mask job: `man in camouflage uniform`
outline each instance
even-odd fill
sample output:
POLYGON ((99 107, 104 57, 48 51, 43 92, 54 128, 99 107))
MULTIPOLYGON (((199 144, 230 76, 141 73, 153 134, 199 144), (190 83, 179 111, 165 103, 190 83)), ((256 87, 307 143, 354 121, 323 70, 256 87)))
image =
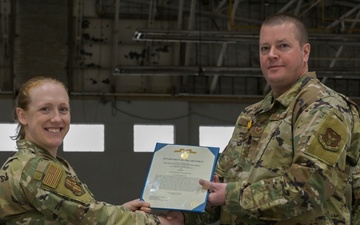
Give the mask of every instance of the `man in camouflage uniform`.
POLYGON ((352 217, 352 225, 356 225, 360 224, 360 164, 359 161, 353 173, 353 199, 352 217))
POLYGON ((207 213, 201 214, 170 212, 167 218, 178 218, 185 220, 185 224, 197 225, 211 223, 219 220, 222 225, 351 225, 352 191, 351 176, 359 157, 360 124, 358 107, 352 101, 322 84, 316 77, 315 72, 308 72, 308 61, 310 50, 305 27, 296 17, 280 14, 265 20, 260 31, 259 47, 261 68, 266 79, 272 90, 263 100, 246 108, 238 117, 232 137, 218 160, 213 183, 201 179, 200 184, 209 190, 207 213))

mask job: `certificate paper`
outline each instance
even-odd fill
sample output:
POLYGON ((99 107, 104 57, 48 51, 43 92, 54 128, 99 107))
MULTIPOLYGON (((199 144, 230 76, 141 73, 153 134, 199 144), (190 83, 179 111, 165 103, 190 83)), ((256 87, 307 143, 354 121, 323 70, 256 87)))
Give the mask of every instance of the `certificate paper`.
POLYGON ((143 191, 141 199, 150 203, 152 209, 167 209, 197 212, 204 212, 208 195, 207 189, 202 188, 199 182, 200 179, 211 180, 212 178, 219 150, 217 147, 209 147, 169 144, 157 143, 155 149, 150 167, 143 191))

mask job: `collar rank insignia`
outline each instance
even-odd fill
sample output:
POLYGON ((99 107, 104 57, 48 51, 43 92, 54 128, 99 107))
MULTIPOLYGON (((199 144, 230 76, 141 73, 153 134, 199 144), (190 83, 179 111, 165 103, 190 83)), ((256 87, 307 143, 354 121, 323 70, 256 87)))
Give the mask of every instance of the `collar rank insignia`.
POLYGON ((85 192, 85 191, 81 183, 73 178, 74 177, 68 176, 67 175, 65 182, 65 187, 72 191, 72 193, 76 196, 82 196, 85 192))
POLYGON ((341 140, 341 136, 337 133, 331 128, 327 128, 324 134, 320 134, 318 137, 319 141, 326 150, 329 150, 335 152, 339 150, 339 146, 338 145, 341 140))

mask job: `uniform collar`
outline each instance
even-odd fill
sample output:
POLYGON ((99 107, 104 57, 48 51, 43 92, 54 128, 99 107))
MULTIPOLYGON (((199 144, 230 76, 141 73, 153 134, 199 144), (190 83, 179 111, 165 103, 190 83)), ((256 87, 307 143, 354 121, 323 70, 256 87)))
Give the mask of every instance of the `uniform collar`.
POLYGON ((49 153, 49 152, 33 142, 23 139, 16 141, 17 147, 19 151, 29 151, 34 154, 37 155, 41 155, 47 158, 51 158, 54 161, 59 161, 67 167, 69 167, 69 165, 67 161, 62 158, 63 157, 57 156, 56 158, 49 153))
POLYGON ((311 80, 315 78, 316 78, 316 72, 307 72, 299 78, 291 88, 281 95, 279 97, 275 98, 272 91, 271 91, 267 94, 258 110, 259 111, 267 111, 273 107, 273 105, 277 102, 284 106, 284 107, 288 107, 293 100, 298 94, 303 87, 304 86, 311 80))
POLYGON ((19 140, 17 140, 16 145, 17 143, 17 148, 20 150, 24 149, 25 150, 29 151, 35 154, 39 154, 48 156, 49 157, 54 158, 49 152, 33 142, 23 139, 19 140))

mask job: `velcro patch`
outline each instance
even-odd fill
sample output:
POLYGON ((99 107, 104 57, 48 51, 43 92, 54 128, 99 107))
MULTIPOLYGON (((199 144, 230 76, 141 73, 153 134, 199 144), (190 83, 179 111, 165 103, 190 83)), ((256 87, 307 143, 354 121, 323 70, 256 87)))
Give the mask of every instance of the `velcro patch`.
MULTIPOLYGON (((42 187, 43 189, 58 195, 63 196, 72 201, 76 201, 84 204, 88 204, 92 201, 93 197, 91 193, 83 183, 75 177, 70 175, 64 170, 61 171, 60 175, 53 176, 59 179, 48 179, 50 181, 44 183, 45 178, 42 183, 42 187), (50 183, 51 180, 53 180, 52 183, 56 183, 56 187, 54 188, 55 184, 51 187, 48 183, 50 183)), ((51 171, 58 171, 59 167, 55 169, 56 166, 52 167, 51 166, 51 171)), ((48 171, 49 169, 50 171, 50 165, 49 167, 48 171)))
POLYGON ((74 177, 68 176, 67 176, 65 180, 65 187, 69 189, 75 196, 81 196, 85 194, 85 191, 81 183, 73 178, 74 177))
POLYGON ((342 123, 338 118, 329 115, 327 119, 323 123, 309 141, 309 144, 305 152, 310 155, 317 158, 322 161, 323 161, 332 166, 336 166, 335 165, 343 151, 345 144, 346 138, 347 132, 346 134, 346 129, 342 123))
POLYGON ((324 134, 319 134, 318 138, 320 143, 321 143, 326 150, 329 150, 335 152, 339 150, 339 143, 341 140, 341 136, 337 133, 331 128, 327 128, 324 134))
POLYGON ((63 172, 63 170, 57 166, 53 164, 49 164, 49 165, 46 172, 44 179, 42 181, 43 184, 54 189, 56 188, 59 183, 60 180, 63 172))

